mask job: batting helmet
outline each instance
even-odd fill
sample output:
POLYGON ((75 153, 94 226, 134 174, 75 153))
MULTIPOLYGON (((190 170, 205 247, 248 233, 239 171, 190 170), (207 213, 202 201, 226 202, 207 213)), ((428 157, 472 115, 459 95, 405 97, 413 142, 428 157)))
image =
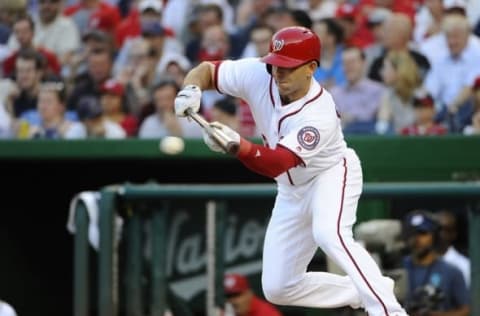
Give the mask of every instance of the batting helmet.
POLYGON ((278 31, 273 35, 271 40, 268 54, 260 60, 266 64, 285 68, 293 68, 314 60, 319 64, 321 45, 318 36, 311 30, 307 28, 298 26, 294 26, 292 27, 286 27, 278 31))

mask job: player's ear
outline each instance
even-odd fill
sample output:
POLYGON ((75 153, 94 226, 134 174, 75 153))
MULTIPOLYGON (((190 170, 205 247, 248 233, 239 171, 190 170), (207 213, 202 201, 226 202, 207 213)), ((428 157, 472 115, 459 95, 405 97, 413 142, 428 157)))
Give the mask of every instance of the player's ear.
POLYGON ((316 61, 310 61, 308 65, 308 66, 309 71, 308 74, 310 77, 313 76, 313 75, 316 70, 318 66, 316 61))

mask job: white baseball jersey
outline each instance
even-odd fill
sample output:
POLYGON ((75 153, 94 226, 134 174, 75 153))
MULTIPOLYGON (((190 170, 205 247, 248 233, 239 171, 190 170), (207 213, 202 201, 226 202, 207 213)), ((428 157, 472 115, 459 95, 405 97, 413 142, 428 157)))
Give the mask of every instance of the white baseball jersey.
POLYGON ((302 164, 285 172, 277 177, 278 191, 264 240, 262 278, 262 287, 266 298, 276 304, 323 308, 331 308, 343 306, 364 307, 370 316, 406 316, 405 312, 394 296, 392 280, 385 279, 376 263, 365 249, 353 239, 352 228, 356 220, 357 203, 362 191, 362 168, 356 153, 347 147, 331 95, 313 79, 308 92, 304 97, 289 104, 282 105, 276 84, 266 70, 266 65, 256 58, 250 58, 234 61, 225 61, 216 65, 214 84, 220 92, 244 99, 250 106, 255 121, 268 147, 272 149, 280 145, 286 147, 303 160, 302 164), (319 246, 347 275, 343 276, 331 273, 307 271, 307 267, 319 246))
POLYGON ((328 168, 339 162, 345 156, 346 145, 341 128, 340 120, 337 114, 334 103, 330 94, 318 84, 316 80, 312 79, 310 89, 304 97, 287 105, 282 105, 276 84, 273 79, 266 71, 265 65, 257 58, 248 58, 236 61, 224 61, 217 67, 216 86, 220 92, 241 98, 249 104, 258 129, 262 135, 266 144, 273 149, 279 144, 289 149, 302 159, 303 164, 287 171, 276 178, 278 183, 296 185, 302 184, 316 176, 319 172, 328 168))

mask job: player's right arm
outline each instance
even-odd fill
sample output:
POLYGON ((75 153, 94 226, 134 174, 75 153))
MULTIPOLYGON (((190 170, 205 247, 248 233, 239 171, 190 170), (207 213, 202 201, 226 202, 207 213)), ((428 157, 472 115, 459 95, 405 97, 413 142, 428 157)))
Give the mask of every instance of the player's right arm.
POLYGON ((195 85, 199 87, 202 91, 207 90, 214 89, 214 75, 215 67, 213 63, 209 62, 202 62, 190 70, 187 74, 184 79, 184 87, 190 85, 195 85))

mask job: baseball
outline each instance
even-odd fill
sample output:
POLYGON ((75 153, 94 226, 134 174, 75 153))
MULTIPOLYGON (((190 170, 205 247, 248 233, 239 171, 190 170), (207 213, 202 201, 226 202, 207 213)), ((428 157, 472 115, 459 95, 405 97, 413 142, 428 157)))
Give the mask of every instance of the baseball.
POLYGON ((160 151, 164 153, 169 155, 173 155, 181 153, 184 149, 184 142, 182 138, 173 136, 168 136, 166 137, 165 137, 160 141, 159 146, 160 151))

